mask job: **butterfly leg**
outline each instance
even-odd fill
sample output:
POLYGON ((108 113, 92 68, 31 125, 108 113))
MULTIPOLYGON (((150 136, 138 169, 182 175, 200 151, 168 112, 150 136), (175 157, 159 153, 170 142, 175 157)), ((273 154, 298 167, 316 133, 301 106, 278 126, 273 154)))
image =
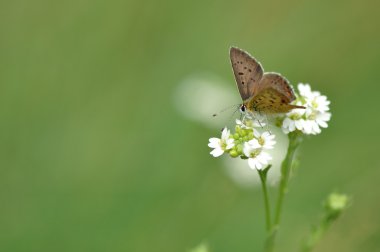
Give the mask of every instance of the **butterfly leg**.
POLYGON ((244 125, 245 123, 246 113, 245 112, 241 121, 244 125))
POLYGON ((260 110, 256 110, 259 116, 258 118, 256 118, 257 121, 261 128, 263 129, 264 127, 261 123, 260 117, 263 117, 262 116, 261 111, 260 110))
POLYGON ((272 134, 269 128, 269 121, 267 116, 265 113, 266 125, 267 126, 266 129, 268 131, 271 136, 272 134))

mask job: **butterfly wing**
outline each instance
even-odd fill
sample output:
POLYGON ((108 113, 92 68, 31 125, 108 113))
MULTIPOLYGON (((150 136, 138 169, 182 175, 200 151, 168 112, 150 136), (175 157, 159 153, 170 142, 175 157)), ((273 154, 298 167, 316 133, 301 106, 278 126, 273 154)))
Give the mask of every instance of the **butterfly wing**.
POLYGON ((240 49, 231 46, 230 53, 230 57, 233 70, 237 85, 242 99, 246 100, 251 97, 255 94, 261 79, 263 75, 263 69, 260 63, 246 52, 240 49))
POLYGON ((257 93, 258 94, 269 88, 271 88, 281 93, 286 102, 289 103, 296 99, 294 92, 287 79, 279 74, 277 73, 265 73, 259 83, 257 93))
POLYGON ((305 108, 302 106, 293 105, 289 104, 289 97, 288 97, 278 90, 272 87, 270 87, 261 91, 256 95, 248 102, 247 106, 249 110, 254 111, 261 113, 268 114, 284 113, 288 112, 292 109, 297 108, 305 108))

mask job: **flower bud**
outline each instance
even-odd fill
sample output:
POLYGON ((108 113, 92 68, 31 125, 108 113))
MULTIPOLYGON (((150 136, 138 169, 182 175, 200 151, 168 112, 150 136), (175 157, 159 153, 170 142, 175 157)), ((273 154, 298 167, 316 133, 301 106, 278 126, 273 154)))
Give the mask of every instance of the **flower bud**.
POLYGON ((232 149, 229 153, 232 158, 235 158, 239 156, 239 153, 234 149, 232 149))
POLYGON ((342 211, 346 209, 348 205, 349 201, 348 196, 343 194, 335 193, 333 193, 329 195, 325 203, 325 207, 328 215, 332 218, 334 219, 340 215, 342 211))

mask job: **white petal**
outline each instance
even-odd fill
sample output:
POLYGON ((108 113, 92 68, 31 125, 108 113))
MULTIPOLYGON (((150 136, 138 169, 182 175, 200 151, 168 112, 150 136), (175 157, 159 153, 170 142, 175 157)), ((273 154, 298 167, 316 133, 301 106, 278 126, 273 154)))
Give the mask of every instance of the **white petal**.
POLYGON ((327 128, 328 126, 328 124, 324 121, 318 119, 316 120, 320 127, 327 128))
POLYGON ((249 145, 246 141, 244 144, 243 151, 244 155, 248 157, 251 155, 252 149, 250 145, 250 143, 249 145))
POLYGON ((249 158, 248 160, 248 164, 251 169, 256 169, 256 160, 252 158, 249 158))
POLYGON ((216 148, 220 146, 220 139, 216 138, 211 138, 210 137, 208 146, 212 148, 216 148))
POLYGON ((258 159, 253 158, 249 158, 248 161, 248 163, 251 169, 261 169, 262 167, 262 165, 256 160, 258 159))
POLYGON ((234 145, 234 140, 233 139, 229 139, 226 144, 226 150, 228 150, 234 147, 235 143, 234 145))
POLYGON ((275 136, 274 134, 270 134, 267 138, 267 140, 274 140, 275 136))
POLYGON ((295 122, 295 126, 298 130, 302 130, 303 126, 303 120, 296 120, 295 122))
POLYGON ((271 134, 270 133, 266 131, 267 132, 262 133, 261 137, 265 139, 271 136, 271 134))
POLYGON ((319 96, 322 94, 318 91, 312 91, 312 94, 317 97, 318 96, 319 96))
POLYGON ((233 143, 234 143, 235 140, 231 138, 227 139, 226 143, 228 144, 233 143))
POLYGON ((253 139, 249 141, 248 144, 250 145, 251 149, 256 149, 261 148, 261 146, 258 141, 257 139, 253 139))
POLYGON ((305 114, 305 109, 293 109, 291 113, 293 114, 291 115, 297 115, 301 116, 305 114))
POLYGON ((308 134, 310 134, 312 130, 312 128, 311 121, 309 120, 305 120, 303 126, 303 133, 308 134))
POLYGON ((315 121, 312 125, 312 131, 317 134, 319 134, 321 131, 317 123, 315 121))
POLYGON ((331 119, 331 113, 325 112, 327 113, 322 113, 318 114, 318 119, 322 120, 327 122, 328 121, 331 119))
POLYGON ((295 131, 295 125, 293 120, 289 125, 289 131, 291 132, 295 131))
POLYGON ((255 138, 259 138, 261 136, 258 130, 254 130, 253 133, 255 138))
POLYGON ((268 164, 267 158, 266 160, 265 157, 261 155, 259 155, 258 157, 257 155, 257 159, 261 164, 265 165, 268 164))
POLYGON ((256 162, 256 169, 260 170, 264 167, 263 166, 260 162, 256 162))
POLYGON ((291 119, 287 118, 285 118, 283 122, 283 126, 284 128, 288 128, 291 122, 291 119))
POLYGON ((276 141, 266 141, 263 147, 265 149, 273 149, 275 144, 276 144, 276 141))
POLYGON ((222 135, 221 139, 225 139, 224 140, 229 138, 230 134, 230 131, 225 127, 223 131, 222 130, 222 135))
POLYGON ((312 95, 311 89, 309 84, 305 84, 299 83, 298 85, 298 89, 301 96, 303 96, 308 97, 312 95))
POLYGON ((210 152, 210 153, 212 156, 217 157, 221 156, 224 152, 221 148, 217 148, 210 152))
POLYGON ((307 107, 305 111, 305 114, 307 118, 313 113, 313 109, 311 107, 307 107))

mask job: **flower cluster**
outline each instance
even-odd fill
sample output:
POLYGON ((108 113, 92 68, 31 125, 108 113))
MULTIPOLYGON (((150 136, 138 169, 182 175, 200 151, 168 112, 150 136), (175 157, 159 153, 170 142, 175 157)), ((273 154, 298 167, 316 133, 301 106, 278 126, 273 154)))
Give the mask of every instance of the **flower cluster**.
MULTIPOLYGON (((208 146, 214 149, 209 153, 216 158, 224 153, 228 153, 232 158, 240 157, 248 160, 249 166, 253 169, 262 169, 267 165, 272 158, 265 150, 273 149, 276 142, 274 140, 275 136, 267 130, 260 134, 259 128, 264 129, 264 123, 259 119, 260 115, 254 119, 249 111, 244 114, 245 121, 236 120, 235 132, 233 134, 226 128, 223 129, 221 138, 210 138, 208 146)), ((320 92, 312 91, 309 85, 300 83, 298 89, 297 99, 292 103, 296 105, 304 106, 306 109, 294 109, 284 115, 278 115, 276 119, 285 134, 296 131, 305 134, 311 134, 315 135, 321 133, 321 128, 328 128, 327 122, 332 118, 329 109, 330 100, 329 102, 326 96, 320 94, 320 92)))
POLYGON ((274 135, 266 131, 261 133, 255 127, 262 123, 258 123, 252 119, 247 118, 244 122, 236 120, 235 132, 232 135, 227 128, 223 129, 221 138, 210 138, 208 146, 214 149, 209 153, 215 157, 221 156, 225 152, 234 158, 239 157, 243 159, 247 159, 249 166, 253 169, 262 169, 269 164, 269 161, 273 158, 265 151, 273 148, 276 142, 274 140, 274 135))
POLYGON ((327 128, 327 122, 331 119, 331 114, 329 111, 329 107, 330 101, 328 101, 326 96, 320 94, 320 92, 312 91, 309 84, 304 84, 300 83, 298 86, 299 95, 298 96, 294 103, 296 105, 301 105, 306 107, 306 109, 294 109, 285 115, 282 122, 282 128, 285 134, 298 130, 305 134, 311 134, 315 135, 321 133, 321 128, 327 128))

